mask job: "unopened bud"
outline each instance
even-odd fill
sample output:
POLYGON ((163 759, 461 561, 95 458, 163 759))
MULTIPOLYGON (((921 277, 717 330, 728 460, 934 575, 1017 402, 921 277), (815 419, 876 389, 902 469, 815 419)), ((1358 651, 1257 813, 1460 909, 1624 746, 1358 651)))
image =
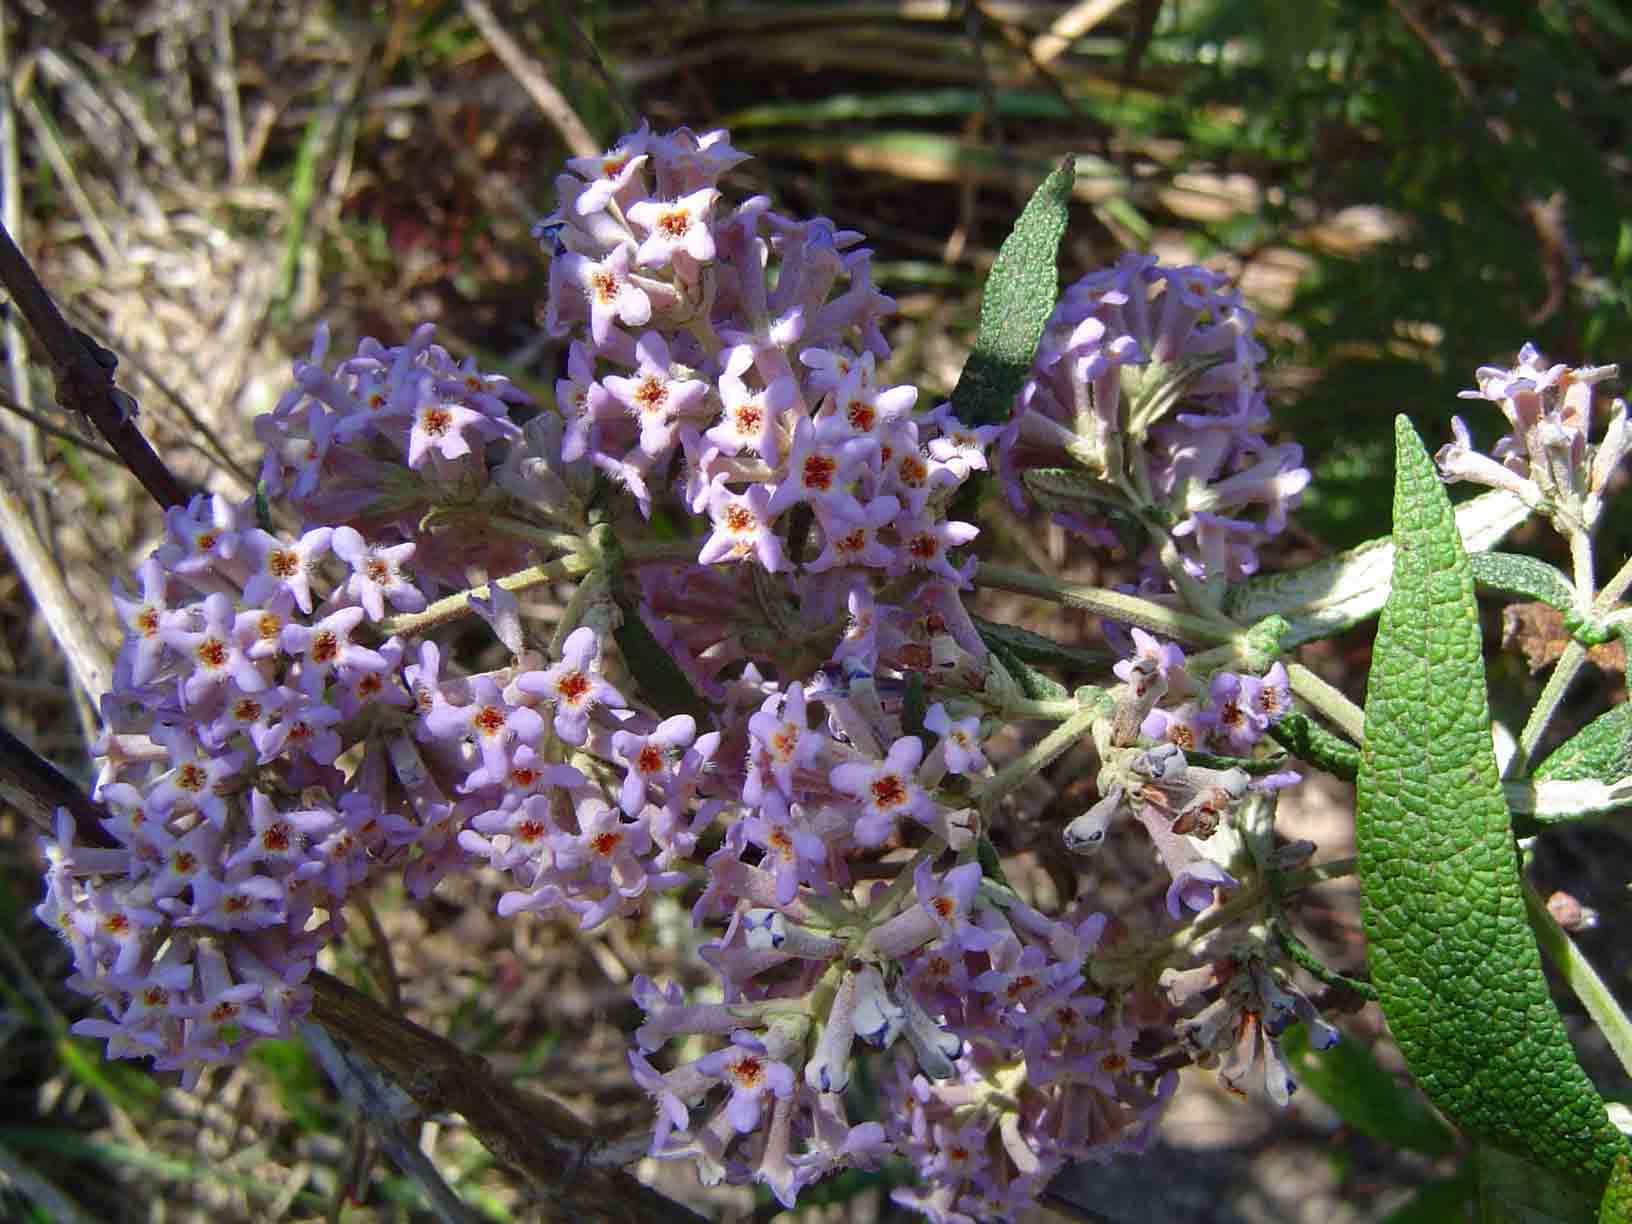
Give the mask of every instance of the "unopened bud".
POLYGON ((1087 811, 1069 824, 1064 831, 1063 837, 1067 849, 1074 854, 1092 854, 1098 851, 1106 838, 1110 821, 1123 803, 1124 793, 1120 787, 1116 787, 1087 811))

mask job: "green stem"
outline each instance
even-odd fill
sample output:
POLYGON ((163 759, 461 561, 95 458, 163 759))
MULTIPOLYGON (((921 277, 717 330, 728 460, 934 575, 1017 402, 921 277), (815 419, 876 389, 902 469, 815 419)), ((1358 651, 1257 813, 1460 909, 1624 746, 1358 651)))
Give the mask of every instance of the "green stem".
POLYGON ((1073 699, 1059 700, 1038 700, 1016 699, 1005 704, 999 714, 1008 720, 1016 720, 1022 718, 1035 718, 1059 720, 1067 719, 1082 708, 1081 703, 1073 699))
POLYGON ((1364 726, 1364 711, 1341 692, 1303 665, 1292 661, 1286 665, 1289 683, 1293 692, 1351 738, 1357 744, 1363 742, 1364 726))
POLYGON ((580 534, 556 531, 509 515, 487 515, 483 521, 486 526, 505 535, 565 554, 573 553, 582 549, 584 543, 580 534))
POLYGON ((1006 765, 973 789, 971 799, 983 814, 989 813, 991 806, 1018 787, 1024 780, 1051 763, 1086 734, 1096 719, 1104 716, 1104 707, 1096 703, 1090 706, 1079 706, 1073 714, 1020 756, 1006 765))
POLYGON ((975 581, 980 586, 1034 596, 1185 641, 1212 645, 1229 642, 1240 632, 1239 628, 1220 621, 1194 616, 1148 600, 1096 587, 1062 582, 1036 573, 982 562, 977 569, 975 581))
MULTIPOLYGON (((397 635, 412 637, 436 626, 469 614, 471 598, 488 599, 491 594, 491 584, 485 584, 436 600, 421 612, 388 616, 374 627, 382 637, 397 635)), ((497 584, 506 591, 518 593, 539 585, 569 577, 579 577, 591 570, 593 563, 581 555, 573 554, 539 566, 530 567, 497 579, 497 584)))
POLYGON ((1213 909, 1201 914, 1189 925, 1175 932, 1138 954, 1138 962, 1141 972, 1202 940, 1208 935, 1264 905, 1273 896, 1282 899, 1303 889, 1355 874, 1357 859, 1349 858, 1329 862, 1282 875, 1275 879, 1272 887, 1268 880, 1261 879, 1243 888, 1213 909))
POLYGON ((1591 534, 1582 529, 1571 534, 1569 541, 1576 597, 1575 606, 1578 612, 1589 616, 1592 607, 1595 578, 1591 534))
POLYGON ((1596 610, 1602 613, 1608 612, 1632 584, 1632 557, 1629 558, 1599 593, 1596 604, 1596 610))
POLYGON ((1277 884, 1279 894, 1283 896, 1324 883, 1354 875, 1357 870, 1357 858, 1351 857, 1331 861, 1282 875, 1277 884))
POLYGON ((1632 1024, 1600 977, 1552 915, 1532 885, 1526 880, 1523 889, 1527 913, 1539 945, 1577 996, 1628 1073, 1632 1075, 1632 1024))
POLYGON ((1555 710, 1587 658, 1587 648, 1573 639, 1567 643, 1539 697, 1519 738, 1518 745, 1503 774, 1503 780, 1513 780, 1528 775, 1535 751, 1555 710))

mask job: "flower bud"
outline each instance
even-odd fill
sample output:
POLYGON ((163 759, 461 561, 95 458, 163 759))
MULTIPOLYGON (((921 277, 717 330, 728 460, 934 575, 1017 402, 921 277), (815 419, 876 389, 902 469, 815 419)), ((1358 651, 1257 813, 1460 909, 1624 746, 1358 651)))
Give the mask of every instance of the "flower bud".
POLYGON ((1091 807, 1088 811, 1074 820, 1066 827, 1063 836, 1066 847, 1071 853, 1086 855, 1096 853, 1104 843, 1110 822, 1123 803, 1124 793, 1118 786, 1091 807))

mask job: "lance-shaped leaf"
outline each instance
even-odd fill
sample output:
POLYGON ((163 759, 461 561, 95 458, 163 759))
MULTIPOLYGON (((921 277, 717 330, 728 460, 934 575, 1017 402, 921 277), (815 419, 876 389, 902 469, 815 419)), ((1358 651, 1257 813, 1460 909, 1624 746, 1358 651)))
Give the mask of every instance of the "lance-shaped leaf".
POLYGON ((1574 593, 1565 575, 1555 567, 1537 558, 1512 553, 1492 552, 1471 558, 1475 581, 1481 587, 1516 595, 1547 604, 1562 614, 1569 614, 1574 609, 1574 593))
POLYGON ((1632 704, 1623 703, 1610 709, 1555 750, 1534 771, 1535 779, 1551 781, 1594 781, 1611 785, 1632 775, 1632 704))
POLYGON ((1357 781, 1357 841, 1368 957, 1386 1018, 1414 1077, 1446 1116, 1485 1143, 1598 1193, 1628 1142, 1609 1121, 1602 1100, 1578 1064, 1543 976, 1537 944, 1528 924, 1513 837, 1494 755, 1472 571, 1448 500, 1432 463, 1406 417, 1397 418, 1392 590, 1383 610, 1368 685, 1364 741, 1357 781))
MULTIPOLYGON (((1240 623, 1252 623, 1272 614, 1285 615, 1291 626, 1280 644, 1285 651, 1309 641, 1338 634, 1376 614, 1388 598, 1394 558, 1393 539, 1374 540, 1300 570, 1256 577, 1231 589, 1225 601, 1225 611, 1240 623)), ((1458 506, 1455 518, 1462 542, 1469 552, 1486 552, 1529 515, 1530 509, 1514 494, 1498 490, 1478 496, 1458 506)))
POLYGON ((1547 605, 1560 613, 1570 634, 1585 645, 1594 646, 1608 642, 1616 635, 1614 630, 1595 623, 1581 615, 1575 604, 1575 594, 1566 576, 1555 567, 1535 558, 1519 554, 1492 552, 1474 555, 1471 559, 1476 583, 1482 588, 1521 596, 1547 605))
POLYGON ((997 633, 991 632, 983 625, 977 627, 987 648, 1018 687, 1019 694, 1029 700, 1063 700, 1069 698, 1069 690, 1053 678, 1031 666, 1023 652, 1015 648, 1012 641, 997 633))
POLYGON ((1111 652, 1067 645, 1019 626, 1001 624, 976 616, 973 620, 983 640, 989 643, 996 642, 1027 663, 1095 672, 1107 671, 1120 657, 1111 652))
POLYGON ((1609 1184, 1600 1205, 1598 1224, 1632 1224, 1632 1169, 1626 1156, 1622 1156, 1616 1161, 1609 1184))
POLYGON ((1632 704, 1622 703, 1603 714, 1548 756, 1529 779, 1505 782, 1504 789, 1518 836, 1533 836, 1544 826, 1592 818, 1632 805, 1632 704))
POLYGON ((1278 723, 1270 725, 1269 734, 1294 755, 1344 780, 1352 781, 1355 777, 1359 762, 1359 750, 1347 741, 1330 733, 1300 712, 1290 710, 1278 723))
POLYGON ((999 250, 983 294, 980 323, 974 346, 950 399, 955 416, 969 426, 1006 422, 1029 370, 1058 294, 1057 249, 1067 223, 1067 207, 1075 180, 1075 161, 1068 156, 1038 187, 999 250))

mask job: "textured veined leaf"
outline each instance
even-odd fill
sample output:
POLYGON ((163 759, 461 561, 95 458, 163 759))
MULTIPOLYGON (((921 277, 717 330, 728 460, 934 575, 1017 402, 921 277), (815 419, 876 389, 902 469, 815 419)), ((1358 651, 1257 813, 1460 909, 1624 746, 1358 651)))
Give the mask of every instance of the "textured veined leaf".
POLYGON ((1414 1077, 1446 1116, 1485 1143, 1594 1191, 1594 1199, 1628 1142, 1610 1122, 1601 1098, 1578 1064, 1542 974, 1539 950, 1527 921, 1513 835, 1494 756, 1473 576, 1444 487, 1415 432, 1403 416, 1397 419, 1393 574, 1374 650, 1357 784, 1357 841, 1368 957, 1385 1016, 1414 1077))
POLYGON ((1075 161, 1068 156, 1038 187, 1000 249, 983 293, 980 322, 975 343, 951 397, 954 413, 964 423, 976 425, 1006 421, 1027 375, 1058 294, 1057 249, 1066 226, 1068 204, 1075 179, 1075 161))

